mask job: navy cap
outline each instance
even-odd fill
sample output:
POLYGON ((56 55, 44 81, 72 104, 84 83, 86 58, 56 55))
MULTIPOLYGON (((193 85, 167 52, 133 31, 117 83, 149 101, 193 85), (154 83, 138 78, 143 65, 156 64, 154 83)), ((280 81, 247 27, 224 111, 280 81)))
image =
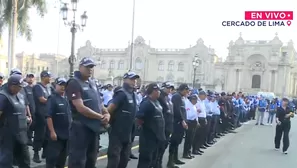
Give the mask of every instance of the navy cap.
POLYGON ((11 75, 8 79, 8 80, 7 84, 10 85, 15 85, 23 87, 27 86, 27 84, 24 80, 22 76, 18 74, 15 74, 11 75))
POLYGON ((198 99, 198 96, 195 94, 193 94, 188 97, 191 101, 192 100, 198 99))
POLYGON ((87 67, 88 66, 96 66, 96 64, 94 60, 92 58, 88 57, 83 57, 85 58, 82 58, 79 64, 80 65, 87 67))
POLYGON ((66 84, 67 82, 68 81, 64 78, 57 78, 55 81, 55 83, 59 85, 66 84))
POLYGON ((225 96, 226 94, 227 93, 223 92, 222 91, 221 96, 225 96))
POLYGON ((3 73, 0 72, 0 78, 4 78, 5 77, 3 73))
POLYGON ((174 89, 174 84, 169 82, 166 82, 162 83, 161 87, 164 88, 170 88, 174 89))
POLYGON ((22 71, 21 73, 20 69, 16 68, 13 68, 10 72, 10 76, 14 74, 22 75, 22 71))
POLYGON ((125 79, 137 79, 141 77, 134 72, 130 71, 126 73, 125 73, 123 77, 125 79))
POLYGON ((29 73, 25 76, 27 77, 31 77, 32 78, 33 77, 34 79, 35 75, 33 73, 29 73))
POLYGON ((113 87, 111 84, 107 84, 106 87, 108 88, 113 87))
POLYGON ((51 73, 47 71, 42 71, 40 74, 41 79, 43 77, 51 77, 51 73))
POLYGON ((198 95, 207 95, 205 91, 201 90, 203 91, 199 91, 198 95))
POLYGON ((186 84, 181 84, 178 89, 178 90, 182 91, 185 90, 189 90, 189 86, 186 84))
POLYGON ((147 93, 150 94, 155 90, 160 90, 160 88, 157 83, 149 83, 151 84, 147 85, 147 93))

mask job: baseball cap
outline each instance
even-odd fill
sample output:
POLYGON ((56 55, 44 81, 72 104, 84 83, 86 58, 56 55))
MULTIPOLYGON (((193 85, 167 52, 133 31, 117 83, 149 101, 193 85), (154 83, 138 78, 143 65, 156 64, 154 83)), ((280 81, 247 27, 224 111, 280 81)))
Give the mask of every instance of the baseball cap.
POLYGON ((189 88, 187 84, 181 84, 178 89, 178 90, 182 91, 185 90, 189 90, 189 88))
POLYGON ((190 99, 188 100, 193 100, 198 99, 198 98, 196 94, 193 94, 188 97, 190 99))
POLYGON ((55 81, 55 83, 59 85, 66 84, 67 82, 68 81, 64 78, 57 78, 55 81))
POLYGON ((25 76, 27 77, 31 77, 32 78, 33 77, 34 79, 35 75, 33 73, 29 73, 25 76))
POLYGON ((10 74, 10 76, 14 74, 22 75, 22 71, 21 73, 20 69, 16 68, 12 68, 14 69, 11 69, 10 74))
POLYGON ((161 87, 164 88, 170 88, 174 89, 174 84, 169 82, 166 82, 162 83, 161 87))
POLYGON ((18 74, 12 74, 8 79, 8 80, 7 84, 10 85, 16 85, 22 87, 23 87, 27 86, 27 84, 24 80, 22 76, 18 74))
POLYGON ((123 77, 125 79, 137 79, 141 77, 134 72, 130 71, 126 73, 125 73, 123 77))
POLYGON ((106 87, 108 88, 113 87, 111 84, 107 84, 106 87))
POLYGON ((40 74, 41 79, 43 77, 51 77, 51 73, 47 71, 42 71, 40 74))
POLYGON ((88 57, 83 57, 85 58, 82 58, 79 64, 80 65, 87 67, 88 66, 96 66, 96 64, 94 60, 92 58, 88 57))
POLYGON ((151 94, 154 90, 160 90, 160 88, 157 83, 149 83, 151 84, 147 85, 147 94, 151 94))
POLYGON ((201 90, 203 91, 199 91, 198 95, 207 95, 205 91, 201 90))
POLYGON ((0 72, 0 78, 4 78, 4 74, 0 72))

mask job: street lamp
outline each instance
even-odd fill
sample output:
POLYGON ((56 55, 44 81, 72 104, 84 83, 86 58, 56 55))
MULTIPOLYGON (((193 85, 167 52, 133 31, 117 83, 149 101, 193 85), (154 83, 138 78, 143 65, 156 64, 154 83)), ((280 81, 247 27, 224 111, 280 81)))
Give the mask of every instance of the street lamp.
POLYGON ((81 23, 80 25, 76 23, 76 16, 77 6, 78 0, 71 0, 72 7, 71 9, 73 13, 73 17, 72 20, 68 21, 68 12, 69 10, 67 2, 66 4, 65 2, 61 8, 62 16, 63 21, 66 26, 70 26, 70 31, 72 36, 71 43, 71 52, 70 56, 68 60, 70 67, 70 77, 73 77, 74 67, 74 63, 76 62, 75 51, 75 35, 78 29, 83 31, 83 29, 86 25, 86 24, 88 17, 86 14, 86 10, 81 16, 81 23))
POLYGON ((193 83, 192 84, 193 88, 194 88, 196 80, 196 76, 197 68, 200 66, 201 62, 200 58, 199 57, 197 53, 194 57, 194 58, 192 62, 194 72, 193 75, 193 83))

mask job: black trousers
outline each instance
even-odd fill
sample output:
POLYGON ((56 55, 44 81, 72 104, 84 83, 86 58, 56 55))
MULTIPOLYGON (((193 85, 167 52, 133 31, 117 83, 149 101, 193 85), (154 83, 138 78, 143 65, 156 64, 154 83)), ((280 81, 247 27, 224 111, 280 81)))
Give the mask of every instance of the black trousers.
POLYGON ((188 126, 188 130, 187 128, 186 133, 184 144, 184 148, 183 155, 187 155, 191 153, 191 149, 194 139, 197 127, 197 120, 188 120, 187 122, 188 126))
POLYGON ((280 148, 280 142, 283 137, 283 151, 287 151, 288 148, 290 144, 289 138, 289 134, 291 126, 291 125, 290 121, 289 123, 282 123, 281 125, 277 125, 276 128, 276 132, 274 142, 275 140, 275 148, 280 148))
POLYGON ((132 143, 128 142, 124 142, 120 141, 117 135, 109 134, 109 144, 107 153, 108 159, 107 168, 126 168, 128 163, 131 152, 132 143))
POLYGON ((250 119, 255 119, 255 114, 256 116, 255 112, 256 114, 256 108, 251 108, 250 111, 249 115, 250 119))
POLYGON ((35 153, 39 152, 41 149, 42 147, 44 151, 45 149, 47 144, 46 139, 47 139, 46 134, 47 127, 46 126, 46 121, 45 117, 41 114, 40 113, 36 113, 35 118, 34 134, 33 149, 35 153))
POLYGON ((169 132, 165 130, 165 136, 166 140, 164 142, 160 142, 159 146, 158 144, 158 149, 155 150, 153 154, 153 157, 151 167, 156 168, 154 167, 158 167, 158 165, 162 165, 163 157, 166 150, 169 144, 170 139, 171 131, 169 132))
POLYGON ((200 122, 200 127, 197 128, 195 134, 192 150, 195 151, 195 150, 199 150, 202 145, 204 145, 207 135, 207 126, 206 119, 204 118, 198 118, 199 124, 200 122))
POLYGON ((144 131, 143 130, 140 134, 139 147, 139 156, 137 168, 151 168, 152 163, 154 162, 153 157, 154 153, 163 142, 158 140, 155 135, 151 134, 152 133, 147 133, 144 131))
POLYGON ((207 142, 209 142, 213 141, 218 130, 218 127, 217 129, 219 122, 219 116, 215 116, 215 115, 211 117, 212 118, 208 120, 210 129, 209 129, 208 133, 207 142))
POLYGON ((68 140, 65 140, 59 139, 55 141, 49 140, 48 139, 48 143, 46 155, 46 168, 64 168, 68 152, 68 140))
MULTIPOLYGON (((2 134, 0 138, 0 167, 3 168, 9 168, 13 167, 13 158, 15 159, 19 168, 30 168, 30 156, 29 149, 26 143, 21 143, 16 139, 14 135, 10 134, 10 133, 5 131, 5 134, 2 134)), ((27 132, 23 133, 26 134, 26 133, 27 132)))

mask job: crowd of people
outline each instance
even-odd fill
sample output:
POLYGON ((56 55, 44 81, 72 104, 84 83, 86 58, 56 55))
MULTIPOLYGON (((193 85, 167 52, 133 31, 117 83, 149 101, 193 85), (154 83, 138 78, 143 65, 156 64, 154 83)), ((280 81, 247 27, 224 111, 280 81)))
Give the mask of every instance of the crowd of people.
POLYGON ((115 87, 109 84, 102 88, 97 81, 91 78, 96 63, 91 59, 86 57, 79 62, 79 70, 74 72, 74 76, 67 80, 63 78, 56 78, 51 86, 51 73, 43 70, 40 74, 41 82, 34 83, 34 74, 28 73, 24 79, 21 71, 17 69, 12 69, 6 83, 2 85, 4 76, 0 74, 0 167, 11 168, 13 164, 21 168, 29 168, 31 159, 28 146, 33 146, 34 155, 33 162, 40 163, 42 158, 46 158, 46 168, 61 168, 65 166, 68 157, 68 168, 95 168, 99 147, 100 135, 106 132, 109 137, 109 144, 107 154, 107 168, 126 168, 130 159, 138 159, 138 168, 162 168, 163 156, 168 147, 169 152, 167 168, 175 168, 186 163, 179 158, 179 144, 183 143, 182 159, 192 159, 197 155, 203 155, 205 149, 211 147, 221 137, 229 133, 236 133, 236 129, 249 120, 257 119, 257 124, 264 125, 263 118, 265 110, 269 112, 268 124, 273 122, 275 114, 277 123, 275 141, 275 148, 279 149, 282 133, 284 133, 284 143, 283 152, 287 153, 289 145, 288 133, 290 129, 290 119, 293 115, 287 106, 289 99, 276 100, 269 102, 262 96, 244 96, 241 92, 235 93, 216 92, 207 90, 191 88, 186 84, 182 84, 177 87, 172 83, 166 81, 160 85, 152 83, 140 88, 135 87, 140 76, 131 71, 124 74, 123 79, 123 85, 115 87), (131 149, 136 133, 139 133, 139 158, 134 155, 131 149))

